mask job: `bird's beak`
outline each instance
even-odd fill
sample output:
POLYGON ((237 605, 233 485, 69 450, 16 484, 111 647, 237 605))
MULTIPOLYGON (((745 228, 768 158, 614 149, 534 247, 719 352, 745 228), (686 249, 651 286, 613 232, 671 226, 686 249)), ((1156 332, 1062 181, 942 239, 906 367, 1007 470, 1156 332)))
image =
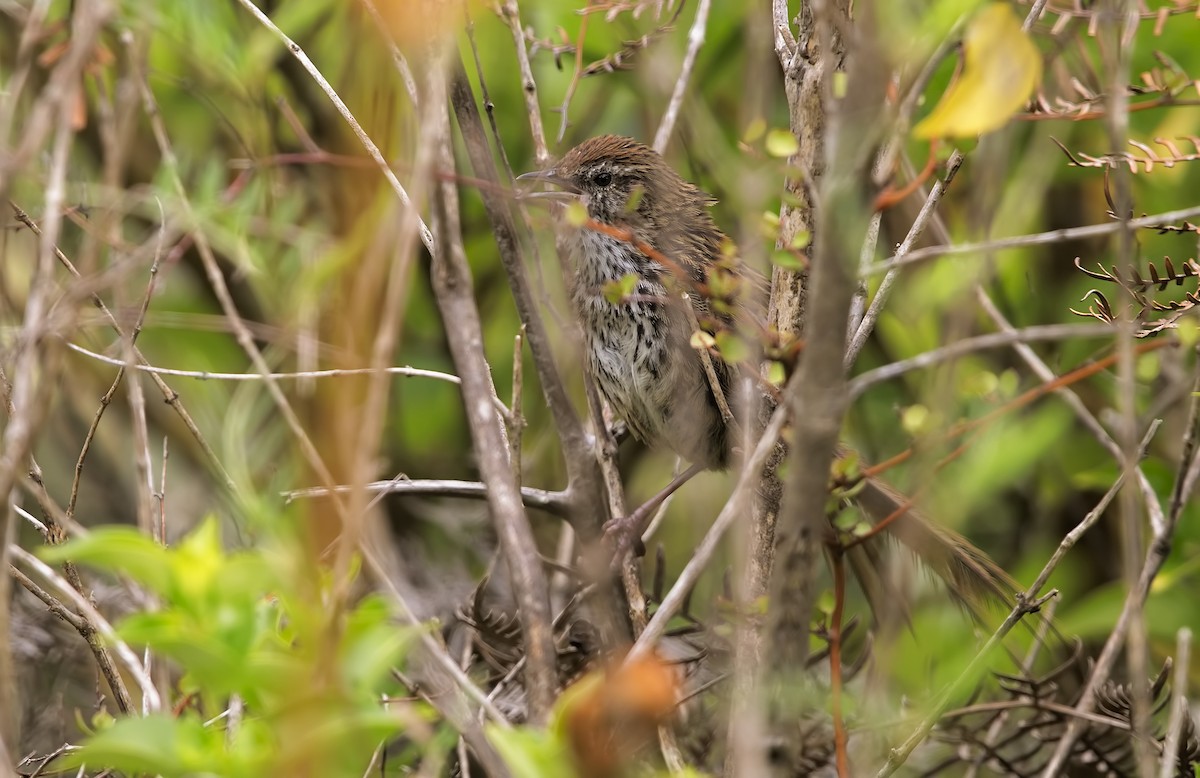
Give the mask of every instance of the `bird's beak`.
POLYGON ((580 200, 581 194, 571 181, 559 175, 554 168, 546 170, 527 173, 517 176, 515 180, 521 188, 518 193, 518 199, 527 200, 549 200, 559 202, 576 202, 580 200), (531 190, 525 187, 540 185, 558 186, 559 190, 531 190))

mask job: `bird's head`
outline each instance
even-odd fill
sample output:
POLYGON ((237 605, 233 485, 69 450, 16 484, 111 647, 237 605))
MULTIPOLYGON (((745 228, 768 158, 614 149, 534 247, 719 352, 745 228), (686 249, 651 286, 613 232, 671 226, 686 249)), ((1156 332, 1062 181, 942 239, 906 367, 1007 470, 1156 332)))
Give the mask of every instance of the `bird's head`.
POLYGON ((623 225, 635 228, 658 225, 662 214, 681 213, 679 200, 690 197, 708 204, 712 201, 692 185, 682 180, 656 151, 632 139, 611 134, 587 140, 566 153, 556 165, 544 171, 519 176, 518 181, 548 184, 559 188, 554 191, 529 192, 526 197, 583 202, 590 218, 606 224, 623 225))

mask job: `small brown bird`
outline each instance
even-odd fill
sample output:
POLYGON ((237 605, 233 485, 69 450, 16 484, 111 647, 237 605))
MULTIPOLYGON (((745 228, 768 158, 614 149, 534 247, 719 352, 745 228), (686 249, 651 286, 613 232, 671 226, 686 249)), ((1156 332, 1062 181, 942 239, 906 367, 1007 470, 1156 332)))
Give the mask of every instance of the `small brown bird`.
MULTIPOLYGON (((529 195, 582 202, 591 221, 569 232, 574 275, 571 292, 572 304, 582 326, 587 365, 601 394, 634 434, 649 445, 667 447, 694 465, 649 503, 615 527, 638 538, 653 506, 699 469, 724 469, 729 463, 730 434, 699 351, 693 346, 694 320, 718 328, 731 326, 739 303, 696 292, 710 290, 711 273, 718 269, 737 280, 749 278, 749 271, 729 266, 728 242, 708 213, 714 199, 683 179, 654 150, 630 138, 610 135, 589 139, 568 152, 554 168, 518 177, 557 186, 560 190, 529 195)), ((887 525, 889 532, 911 549, 961 597, 971 602, 987 598, 1010 599, 1016 585, 988 556, 954 532, 930 523, 912 509, 887 525)), ((874 479, 868 479, 854 499, 878 522, 906 504, 904 498, 874 479)), ((735 368, 714 355, 711 360, 719 390, 727 396, 735 368)), ((627 543, 618 542, 618 554, 627 543)))
MULTIPOLYGON (((727 467, 729 455, 726 429, 697 350, 689 344, 693 330, 680 292, 687 291, 686 282, 701 286, 725 239, 707 212, 713 200, 682 178, 651 149, 627 137, 603 136, 589 140, 567 153, 554 169, 520 177, 555 184, 563 189, 550 196, 582 199, 592 220, 619 229, 621 236, 584 228, 570 231, 571 253, 575 257, 572 302, 582 326, 588 366, 601 394, 636 437, 652 445, 664 445, 688 461, 706 468, 727 467), (676 264, 687 277, 672 279, 673 268, 646 255, 635 243, 647 246, 676 264), (637 280, 616 302, 612 290, 629 277, 637 280)), ((688 298, 700 321, 709 316, 707 298, 693 294, 688 298)), ((730 368, 719 360, 715 365, 723 391, 729 388, 730 368)))

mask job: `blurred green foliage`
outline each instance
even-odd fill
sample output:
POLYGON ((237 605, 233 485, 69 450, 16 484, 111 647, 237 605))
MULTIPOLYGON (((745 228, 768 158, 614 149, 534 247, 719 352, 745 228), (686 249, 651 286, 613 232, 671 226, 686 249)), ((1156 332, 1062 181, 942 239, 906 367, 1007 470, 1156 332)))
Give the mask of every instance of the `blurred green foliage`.
MULTIPOLYGON (((74 256, 100 224, 112 229, 87 274, 105 273, 102 296, 127 316, 145 290, 147 266, 129 264, 130 250, 184 217, 137 96, 137 73, 144 67, 197 219, 194 225, 214 247, 257 343, 280 371, 366 366, 348 343, 373 335, 354 315, 376 310, 379 286, 358 277, 366 255, 390 255, 400 210, 325 97, 287 51, 236 2, 123 2, 100 37, 115 63, 86 80, 88 121, 70 155, 69 198, 87 214, 64 232, 63 249, 74 256), (113 111, 125 142, 116 171, 102 132, 113 111)), ((169 550, 130 530, 101 530, 51 553, 133 578, 162 598, 163 609, 124 621, 122 634, 171 658, 186 673, 179 690, 200 696, 181 716, 123 720, 101 731, 79 759, 160 774, 258 775, 279 756, 280 734, 316 667, 322 583, 300 585, 298 540, 276 528, 294 514, 278 493, 313 483, 262 384, 169 379, 244 493, 239 502, 216 497, 207 462, 156 398, 151 400, 153 467, 169 469, 169 550), (202 723, 234 693, 260 710, 232 742, 202 723), (222 552, 213 515, 275 548, 222 552), (163 436, 173 441, 167 463, 157 449, 163 436)), ((940 471, 941 434, 959 420, 977 418, 1041 383, 1011 351, 995 349, 873 387, 851 407, 847 435, 874 462, 915 444, 924 456, 887 474, 900 487, 921 494, 931 514, 974 539, 1028 584, 1067 530, 1079 521, 1120 474, 1118 466, 1054 395, 1007 414, 975 437, 964 456, 940 471), (906 410, 920 406, 921 425, 905 425, 906 410)), ((717 2, 667 158, 682 174, 716 196, 715 217, 751 258, 772 253, 762 217, 778 213, 791 145, 783 82, 769 42, 752 23, 762 4, 717 2)), ((679 73, 695 3, 670 26, 652 12, 580 15, 580 3, 528 0, 520 4, 544 121, 555 153, 605 131, 651 139, 679 73), (579 39, 587 66, 648 35, 621 69, 582 78, 566 106, 579 39)), ((978 309, 974 288, 983 287, 1016 326, 1075 321, 1070 311, 1094 285, 1072 263, 1112 265, 1113 241, 1089 240, 934 260, 904 272, 855 373, 909 357, 994 327, 978 309)), ((943 202, 938 234, 961 243, 1107 221, 1103 171, 1072 167, 1052 140, 1093 156, 1111 152, 1102 121, 1020 120, 976 143, 943 202)), ((260 4, 321 70, 411 186, 417 116, 382 38, 358 3, 341 0, 290 0, 260 4)), ((412 635, 391 623, 384 604, 370 597, 348 613, 320 699, 330 713, 313 752, 346 755, 326 776, 363 768, 360 757, 399 726, 376 703, 412 635), (333 747, 347 738, 365 749, 333 747)), ((139 345, 153 365, 197 371, 249 371, 193 252, 168 247, 139 345)), ((378 477, 477 479, 458 389, 450 383, 399 377, 393 381, 378 477)), ((468 78, 477 90, 485 82, 499 136, 514 173, 536 167, 511 32, 487 3, 470 3, 473 41, 455 30, 468 78)), ((1126 589, 1118 578, 1123 540, 1114 508, 1055 575, 1064 630, 1100 642, 1115 623, 1126 589)), ((430 567, 452 560, 477 576, 495 546, 481 507, 463 502, 389 498, 384 504, 392 528, 430 567)), ((489 362, 501 398, 508 402, 517 318, 477 192, 462 178, 463 223, 489 362)), ((912 632, 960 636, 934 642, 899 637, 893 664, 896 693, 925 697, 970 660, 969 626, 933 587, 921 587, 912 632)), ((39 450, 51 494, 64 497, 82 435, 115 368, 70 353, 67 384, 39 450)), ((1144 467, 1164 504, 1174 479, 1188 397, 1158 402, 1194 369, 1190 353, 1165 350, 1139 374, 1137 413, 1166 419, 1144 467)), ((1155 650, 1167 652, 1177 626, 1200 623, 1200 602, 1194 596, 1200 545, 1200 507, 1189 505, 1146 615, 1155 650)), ((127 520, 134 486, 125 409, 114 406, 95 447, 108 454, 86 468, 78 519, 86 525, 127 520)), ((906 79, 974 3, 966 0, 878 3, 906 79)), ((411 270, 395 364, 454 372, 421 252, 411 270)), ((704 474, 677 496, 660 536, 668 578, 681 568, 730 490, 728 474, 704 474)), ((526 418, 521 478, 529 487, 562 488, 564 475, 549 414, 527 355, 520 403, 526 418)), ((545 240, 525 256, 555 335, 560 367, 579 409, 584 408, 582 379, 554 248, 545 240)), ((1159 33, 1145 20, 1138 28, 1130 81, 1170 60, 1195 79, 1200 72, 1194 25, 1172 17, 1159 33)), ((1194 205, 1200 166, 1191 162, 1132 176, 1135 215, 1194 205)), ((286 385, 319 440, 334 439, 345 419, 328 411, 360 400, 335 378, 286 385)), ((1081 23, 1057 40, 1043 21, 1034 38, 1049 62, 1045 79, 1059 93, 1098 47, 1081 23)), ((1200 112, 1190 92, 1185 103, 1132 112, 1129 136, 1144 141, 1194 135, 1200 112)), ((672 471, 668 455, 627 443, 622 455, 631 504, 657 491, 672 471)), ((1079 341, 1034 346, 1060 375, 1109 351, 1107 342, 1079 341)), ((1073 387, 1102 421, 1115 427, 1115 374, 1108 370, 1073 387)), ((1141 259, 1194 255, 1195 235, 1138 233, 1141 259)), ((33 213, 43 200, 46 163, 38 160, 12 182, 12 199, 33 213)), ((904 204, 885 214, 877 259, 888 257, 916 213, 904 204)), ((718 612, 725 592, 723 557, 696 589, 697 608, 718 612)), ((954 75, 950 56, 934 72, 915 118, 926 115, 954 75)), ((88 319, 79 343, 110 354, 116 339, 101 320, 88 319)), ((551 549, 561 522, 533 514, 542 548, 551 549)), ((10 234, 5 249, 22 260, 37 249, 26 234, 10 234)), ((419 73, 428 50, 410 42, 403 51, 419 73)), ((911 168, 922 168, 929 145, 910 140, 911 168)), ((72 3, 53 0, 49 18, 63 23, 72 3)), ((546 215, 533 213, 534 233, 548 233, 546 215)), ((2 41, 14 53, 18 30, 6 29, 2 41)))
MULTIPOLYGON (((391 671, 404 657, 416 635, 393 621, 390 604, 380 596, 368 596, 342 617, 327 610, 328 585, 299 578, 289 566, 298 553, 283 543, 264 543, 258 550, 224 551, 216 522, 209 519, 171 549, 135 530, 107 526, 63 545, 43 549, 47 561, 75 561, 131 578, 160 600, 157 609, 131 614, 118 625, 119 637, 174 662, 183 673, 178 685, 179 708, 105 722, 83 748, 71 754, 70 763, 173 776, 199 775, 246 776, 293 773, 300 768, 321 775, 361 775, 377 744, 400 732, 403 719, 379 701, 401 691, 391 671), (241 700, 251 714, 220 726, 231 696, 241 700)), ((419 705, 404 701, 395 705, 415 710, 419 705)))

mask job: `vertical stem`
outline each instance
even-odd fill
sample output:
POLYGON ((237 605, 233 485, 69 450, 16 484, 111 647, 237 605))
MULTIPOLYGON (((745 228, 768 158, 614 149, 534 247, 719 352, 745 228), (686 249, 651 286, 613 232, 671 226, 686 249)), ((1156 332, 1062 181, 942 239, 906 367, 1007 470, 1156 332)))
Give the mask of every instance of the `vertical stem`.
MULTIPOLYGON (((510 464, 504 432, 494 404, 495 391, 483 349, 482 326, 474 300, 471 276, 462 239, 457 189, 454 181, 438 180, 434 186, 433 211, 436 237, 431 272, 435 294, 462 389, 468 422, 483 481, 488 485, 488 504, 508 568, 522 627, 526 662, 525 681, 529 707, 529 720, 535 724, 545 723, 557 692, 557 673, 547 581, 532 532, 510 464)), ((441 112, 435 163, 439 170, 454 171, 455 163, 448 113, 441 112)), ((430 75, 431 88, 425 98, 444 106, 446 94, 443 73, 430 75)))
MULTIPOLYGON (((1129 134, 1129 103, 1127 87, 1132 41, 1137 22, 1136 10, 1128 0, 1111 0, 1102 8, 1109 21, 1099 38, 1107 78, 1106 99, 1106 125, 1110 147, 1114 153, 1126 148, 1129 134)), ((1132 691, 1132 740, 1140 777, 1148 778, 1154 774, 1154 760, 1146 737, 1151 707, 1147 677, 1148 653, 1145 620, 1142 607, 1131 612, 1125 654, 1128 676, 1132 691)), ((1117 406, 1122 422, 1118 431, 1118 443, 1130 462, 1137 443, 1137 416, 1134 342, 1136 325, 1129 310, 1125 310, 1117 323, 1117 406)), ((1143 558, 1142 516, 1135 483, 1125 484, 1119 496, 1122 545, 1122 570, 1129 590, 1136 586, 1143 558)), ((1131 173, 1126 167, 1117 166, 1110 171, 1114 185, 1115 215, 1121 225, 1117 235, 1115 261, 1122 277, 1131 277, 1136 266, 1136 245, 1129 221, 1132 217, 1131 173)))

